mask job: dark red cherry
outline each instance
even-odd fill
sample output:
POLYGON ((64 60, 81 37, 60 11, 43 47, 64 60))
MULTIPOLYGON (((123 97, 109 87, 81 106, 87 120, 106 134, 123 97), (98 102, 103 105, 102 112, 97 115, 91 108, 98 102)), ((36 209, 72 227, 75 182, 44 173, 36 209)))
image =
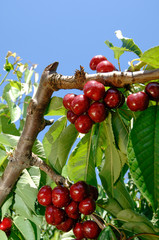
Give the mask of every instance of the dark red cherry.
POLYGON ((73 227, 75 223, 75 220, 71 218, 67 218, 65 221, 58 225, 56 225, 56 228, 64 232, 66 232, 70 231, 73 227))
POLYGON ((79 239, 83 239, 84 237, 83 228, 83 224, 78 222, 77 222, 74 227, 73 230, 73 232, 76 238, 79 239))
POLYGON ((89 117, 95 122, 100 122, 104 121, 108 114, 108 112, 104 104, 100 102, 93 102, 95 103, 91 103, 93 104, 89 107, 88 112, 89 117))
POLYGON ((90 105, 90 101, 88 97, 84 95, 80 94, 81 95, 77 95, 74 99, 71 104, 72 111, 77 115, 80 115, 87 111, 90 105))
POLYGON ((68 205, 70 201, 70 193, 68 189, 69 188, 67 188, 63 186, 59 186, 55 187, 52 191, 52 201, 53 205, 60 208, 64 207, 68 205))
POLYGON ((105 88, 103 84, 99 82, 92 80, 90 81, 89 81, 85 84, 83 89, 84 95, 91 99, 95 101, 98 101, 104 97, 105 93, 105 88))
POLYGON ((66 214, 64 210, 60 208, 58 208, 52 205, 50 205, 46 207, 45 216, 46 222, 49 224, 53 225, 57 225, 61 223, 65 220, 66 214))
POLYGON ((70 110, 67 112, 67 119, 73 124, 74 124, 76 120, 79 116, 75 114, 70 110))
POLYGON ((71 103, 76 95, 77 94, 69 93, 65 95, 63 99, 63 103, 64 107, 68 110, 71 110, 71 103))
POLYGON ((155 101, 159 101, 159 83, 157 82, 151 82, 147 84, 145 90, 145 91, 148 95, 150 99, 155 101))
POLYGON ((46 185, 42 187, 41 188, 38 193, 37 198, 37 199, 39 203, 40 204, 44 206, 50 205, 52 202, 52 190, 50 186, 46 185))
POLYGON ((107 58, 105 56, 101 55, 97 55, 95 56, 91 59, 91 60, 89 65, 91 69, 92 70, 96 70, 96 68, 99 62, 100 63, 102 61, 107 60, 107 58))
POLYGON ((0 230, 7 232, 7 231, 11 229, 12 225, 12 221, 11 218, 5 217, 0 223, 0 230))
POLYGON ((80 202, 79 206, 79 210, 82 214, 86 215, 90 215, 91 214, 95 211, 96 207, 96 204, 93 198, 89 197, 87 198, 86 198, 80 202))
POLYGON ((138 92, 136 93, 130 94, 127 98, 127 106, 128 106, 130 110, 135 111, 142 111, 146 109, 147 109, 147 108, 149 104, 149 99, 148 95, 144 92, 138 92))
POLYGON ((110 72, 116 70, 115 66, 110 62, 107 60, 103 61, 101 61, 97 66, 96 68, 97 72, 101 73, 110 72))
POLYGON ((79 208, 78 207, 79 203, 74 201, 73 201, 69 203, 70 204, 65 207, 66 214, 67 212, 68 217, 75 219, 79 219, 81 214, 79 212, 79 208))
POLYGON ((120 105, 122 98, 121 92, 118 90, 114 88, 109 88, 106 92, 104 99, 104 100, 106 107, 111 108, 116 108, 120 105))
POLYGON ((80 202, 89 195, 89 187, 87 183, 83 181, 78 181, 77 183, 73 184, 70 188, 70 192, 71 198, 75 201, 80 202))
POLYGON ((94 185, 89 185, 89 196, 91 197, 96 201, 98 198, 98 191, 97 187, 93 186, 94 185))
POLYGON ((91 128, 93 124, 93 122, 91 118, 86 114, 84 115, 82 115, 77 118, 75 122, 75 128, 76 128, 78 132, 82 133, 86 134, 84 133, 88 133, 91 128))
POLYGON ((100 229, 96 222, 95 222, 91 220, 86 220, 88 221, 83 222, 83 232, 85 237, 91 239, 95 239, 99 236, 100 232, 100 229))

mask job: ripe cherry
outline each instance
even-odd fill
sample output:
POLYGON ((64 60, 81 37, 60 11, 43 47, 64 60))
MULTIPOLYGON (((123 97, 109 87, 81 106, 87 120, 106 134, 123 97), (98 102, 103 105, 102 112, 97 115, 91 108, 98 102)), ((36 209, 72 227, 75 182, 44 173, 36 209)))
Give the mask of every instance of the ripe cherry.
POLYGON ((80 115, 87 111, 90 105, 90 101, 88 97, 84 95, 80 94, 81 95, 77 95, 73 100, 71 104, 72 111, 77 115, 80 115))
POLYGON ((142 111, 146 109, 147 109, 147 108, 149 104, 149 99, 148 95, 144 92, 140 92, 142 91, 136 93, 130 94, 127 98, 127 106, 128 106, 130 110, 135 111, 142 111))
POLYGON ((71 218, 67 218, 65 221, 58 225, 56 225, 56 228, 64 232, 66 232, 70 231, 73 227, 75 223, 75 220, 71 218))
POLYGON ((71 103, 76 95, 77 94, 69 93, 65 95, 63 99, 63 103, 64 107, 68 110, 71 110, 71 103))
POLYGON ((80 202, 79 206, 79 210, 82 214, 86 215, 90 215, 91 214, 95 211, 96 207, 96 204, 93 198, 87 197, 89 198, 86 198, 80 202))
POLYGON ((89 187, 86 182, 82 181, 78 181, 77 183, 73 184, 70 188, 70 192, 71 198, 75 201, 80 202, 84 199, 89 195, 89 187))
POLYGON ((37 198, 37 199, 39 203, 40 204, 44 206, 50 205, 52 202, 52 190, 50 186, 46 185, 42 187, 41 188, 38 193, 37 198))
POLYGON ((94 56, 91 60, 89 65, 92 70, 96 70, 96 68, 99 62, 100 63, 102 61, 107 60, 107 58, 105 56, 101 55, 98 55, 94 56))
POLYGON ((93 122, 90 117, 86 114, 84 115, 79 116, 75 122, 75 128, 76 128, 78 132, 83 133, 88 133, 91 128, 93 124, 93 122))
POLYGON ((75 219, 79 219, 80 217, 79 208, 78 207, 79 203, 74 201, 73 201, 69 203, 70 204, 65 207, 66 214, 67 212, 68 217, 75 219))
POLYGON ((97 66, 96 68, 97 72, 103 73, 108 72, 110 72, 116 70, 115 66, 110 62, 106 60, 105 61, 101 61, 97 66))
POLYGON ((96 222, 95 222, 91 220, 86 220, 88 221, 83 222, 83 232, 85 237, 91 239, 95 239, 99 236, 100 230, 100 229, 96 222))
POLYGON ((60 208, 64 207, 68 205, 70 201, 70 194, 68 188, 67 188, 63 186, 59 186, 55 187, 52 191, 52 202, 54 205, 55 206, 60 208))
POLYGON ((148 95, 150 99, 155 101, 159 101, 159 83, 157 82, 151 82, 147 84, 145 90, 145 91, 148 95))
POLYGON ((99 82, 92 80, 93 81, 89 81, 85 84, 83 89, 84 95, 95 101, 98 101, 104 97, 105 93, 105 88, 103 84, 99 82))
POLYGON ((78 117, 78 115, 74 114, 70 109, 67 113, 67 118, 73 125, 78 117))
POLYGON ((65 220, 66 214, 64 210, 60 208, 58 208, 52 205, 50 205, 46 207, 45 216, 45 218, 48 224, 57 225, 61 223, 65 220))
POLYGON ((100 122, 104 121, 108 114, 108 113, 107 109, 106 109, 104 104, 100 102, 94 102, 90 107, 88 110, 88 114, 93 121, 96 122, 100 122))
POLYGON ((106 92, 104 99, 104 100, 106 107, 111 108, 117 108, 120 104, 122 100, 122 96, 120 91, 114 88, 109 88, 106 92))
POLYGON ((84 237, 83 228, 83 224, 78 222, 79 223, 76 223, 73 229, 73 232, 74 234, 77 239, 83 239, 84 237))
POLYGON ((89 193, 90 198, 91 197, 96 201, 98 198, 98 191, 97 187, 93 186, 94 185, 89 185, 89 190, 90 188, 89 193))
POLYGON ((0 221, 0 230, 7 232, 7 231, 11 229, 12 225, 12 221, 11 218, 5 217, 2 221, 1 223, 0 221))

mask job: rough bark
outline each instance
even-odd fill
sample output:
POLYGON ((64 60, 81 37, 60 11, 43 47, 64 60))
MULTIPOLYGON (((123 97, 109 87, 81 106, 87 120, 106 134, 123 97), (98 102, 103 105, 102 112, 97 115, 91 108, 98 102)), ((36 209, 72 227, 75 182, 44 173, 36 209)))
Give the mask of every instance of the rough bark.
POLYGON ((107 86, 123 87, 135 83, 144 83, 151 80, 159 79, 159 68, 151 71, 127 72, 118 72, 90 74, 85 73, 83 68, 77 70, 74 76, 63 76, 56 73, 58 63, 56 62, 46 67, 42 75, 37 92, 35 96, 31 101, 28 107, 26 120, 24 128, 16 148, 13 155, 10 160, 5 170, 3 175, 0 180, 0 206, 1 206, 12 189, 17 180, 24 169, 29 167, 34 164, 51 176, 53 180, 57 183, 65 183, 63 177, 59 176, 44 163, 32 154, 32 149, 34 142, 37 137, 38 133, 43 130, 46 125, 53 123, 53 121, 45 121, 44 116, 45 110, 49 103, 51 97, 54 91, 61 89, 82 89, 85 83, 90 80, 95 80, 101 82, 107 86))

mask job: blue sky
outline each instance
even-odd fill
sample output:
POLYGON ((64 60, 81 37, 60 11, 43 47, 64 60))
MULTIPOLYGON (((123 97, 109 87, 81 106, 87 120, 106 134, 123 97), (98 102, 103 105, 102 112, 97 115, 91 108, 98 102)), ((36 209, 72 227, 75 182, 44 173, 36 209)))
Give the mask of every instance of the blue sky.
MULTIPOLYGON (((136 44, 140 47, 143 52, 148 49, 159 44, 159 34, 158 27, 159 21, 158 17, 159 1, 157 0, 148 1, 142 0, 124 1, 88 0, 37 0, 31 0, 23 1, 19 0, 9 1, 2 0, 0 4, 1 11, 0 16, 0 73, 2 73, 4 58, 8 50, 15 52, 23 59, 23 62, 29 62, 38 64, 37 71, 40 75, 46 66, 55 61, 59 61, 58 73, 66 75, 73 75, 75 71, 80 65, 84 66, 86 72, 93 73, 89 68, 89 61, 95 55, 100 54, 105 55, 117 68, 117 60, 113 60, 113 52, 104 44, 104 40, 108 40, 117 46, 121 46, 121 42, 116 37, 114 32, 120 29, 125 37, 133 38, 136 44)), ((127 53, 121 57, 121 69, 124 70, 128 67, 128 61, 137 57, 131 53, 127 53)), ((66 92, 61 90, 54 95, 63 96, 66 92)))

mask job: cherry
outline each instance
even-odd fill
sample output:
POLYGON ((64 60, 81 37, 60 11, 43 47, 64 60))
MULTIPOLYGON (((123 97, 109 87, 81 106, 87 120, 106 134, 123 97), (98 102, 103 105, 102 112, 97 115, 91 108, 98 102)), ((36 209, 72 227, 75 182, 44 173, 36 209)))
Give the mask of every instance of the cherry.
POLYGON ((91 60, 89 65, 92 70, 96 70, 96 68, 99 62, 100 63, 102 61, 107 60, 107 58, 105 56, 101 55, 98 55, 94 56, 91 60))
POLYGON ((101 61, 100 64, 99 62, 96 68, 97 72, 103 73, 106 72, 110 72, 116 70, 115 66, 110 62, 107 60, 103 60, 105 61, 101 61))
POLYGON ((50 205, 46 207, 45 216, 45 218, 48 224, 55 225, 57 225, 61 223, 65 220, 66 214, 64 210, 60 208, 58 208, 52 205, 50 205))
POLYGON ((117 108, 120 104, 122 100, 122 96, 120 91, 114 88, 109 88, 106 92, 104 99, 104 100, 106 107, 111 108, 117 108))
POLYGON ((78 132, 83 133, 88 133, 91 128, 93 124, 93 122, 90 117, 86 114, 84 115, 79 116, 75 122, 75 128, 76 128, 78 132))
POLYGON ((98 190, 95 186, 91 185, 89 185, 89 190, 90 188, 89 193, 90 198, 91 197, 96 201, 98 198, 98 190))
POLYGON ((84 237, 83 228, 83 224, 78 222, 79 223, 76 223, 73 229, 73 232, 74 234, 77 239, 83 239, 84 237))
POLYGON ((148 95, 150 99, 155 101, 159 101, 159 83, 157 82, 151 82, 147 84, 145 90, 145 91, 148 95))
POLYGON ((80 115, 87 111, 90 105, 90 101, 88 97, 84 95, 80 94, 81 95, 77 95, 73 100, 71 103, 71 107, 73 112, 77 115, 80 115))
POLYGON ((75 223, 75 220, 71 218, 67 218, 65 221, 58 225, 56 225, 56 228, 64 232, 66 232, 70 231, 73 227, 75 223))
POLYGON ((89 187, 86 182, 82 181, 78 181, 77 183, 73 184, 70 188, 70 192, 71 198, 75 201, 80 202, 84 199, 89 195, 89 187))
POLYGON ((93 198, 87 197, 89 198, 86 198, 80 202, 79 206, 79 210, 82 214, 86 215, 90 215, 91 214, 95 211, 96 205, 96 204, 93 198))
POLYGON ((147 108, 149 104, 149 99, 148 95, 144 92, 140 92, 142 91, 136 93, 130 94, 127 98, 127 106, 128 106, 130 110, 135 111, 142 111, 146 109, 147 109, 147 108))
POLYGON ((79 207, 78 209, 79 203, 72 200, 69 204, 69 206, 68 204, 65 208, 65 210, 68 216, 68 214, 73 214, 79 212, 79 207))
POLYGON ((67 113, 67 118, 73 125, 78 117, 78 115, 74 114, 70 109, 67 113))
POLYGON ((104 97, 105 93, 105 88, 103 84, 99 82, 92 80, 93 81, 89 81, 85 84, 83 89, 84 95, 95 101, 98 101, 104 97))
POLYGON ((39 203, 40 204, 44 206, 50 205, 52 202, 52 190, 50 186, 46 185, 42 187, 41 188, 38 193, 37 198, 37 199, 39 203))
POLYGON ((83 223, 83 232, 85 237, 91 239, 95 239, 99 236, 100 230, 99 225, 98 227, 97 223, 92 220, 88 220, 84 222, 83 223))
POLYGON ((64 107, 68 110, 71 110, 71 103, 76 95, 77 94, 69 93, 65 95, 63 99, 63 103, 64 107))
POLYGON ((69 191, 66 187, 62 186, 59 186, 55 187, 52 191, 52 202, 54 205, 55 206, 60 208, 64 207, 68 205, 70 201, 70 195, 69 191))
POLYGON ((108 113, 107 109, 106 109, 104 104, 100 102, 94 102, 90 107, 88 110, 88 114, 93 121, 96 122, 100 122, 104 121, 108 114, 108 113))
POLYGON ((123 105, 125 102, 125 97, 122 92, 120 92, 121 94, 121 101, 119 105, 118 104, 118 108, 123 106, 123 105))
POLYGON ((12 221, 11 218, 5 217, 2 221, 1 223, 0 221, 0 230, 5 231, 5 232, 11 229, 12 225, 12 221))

